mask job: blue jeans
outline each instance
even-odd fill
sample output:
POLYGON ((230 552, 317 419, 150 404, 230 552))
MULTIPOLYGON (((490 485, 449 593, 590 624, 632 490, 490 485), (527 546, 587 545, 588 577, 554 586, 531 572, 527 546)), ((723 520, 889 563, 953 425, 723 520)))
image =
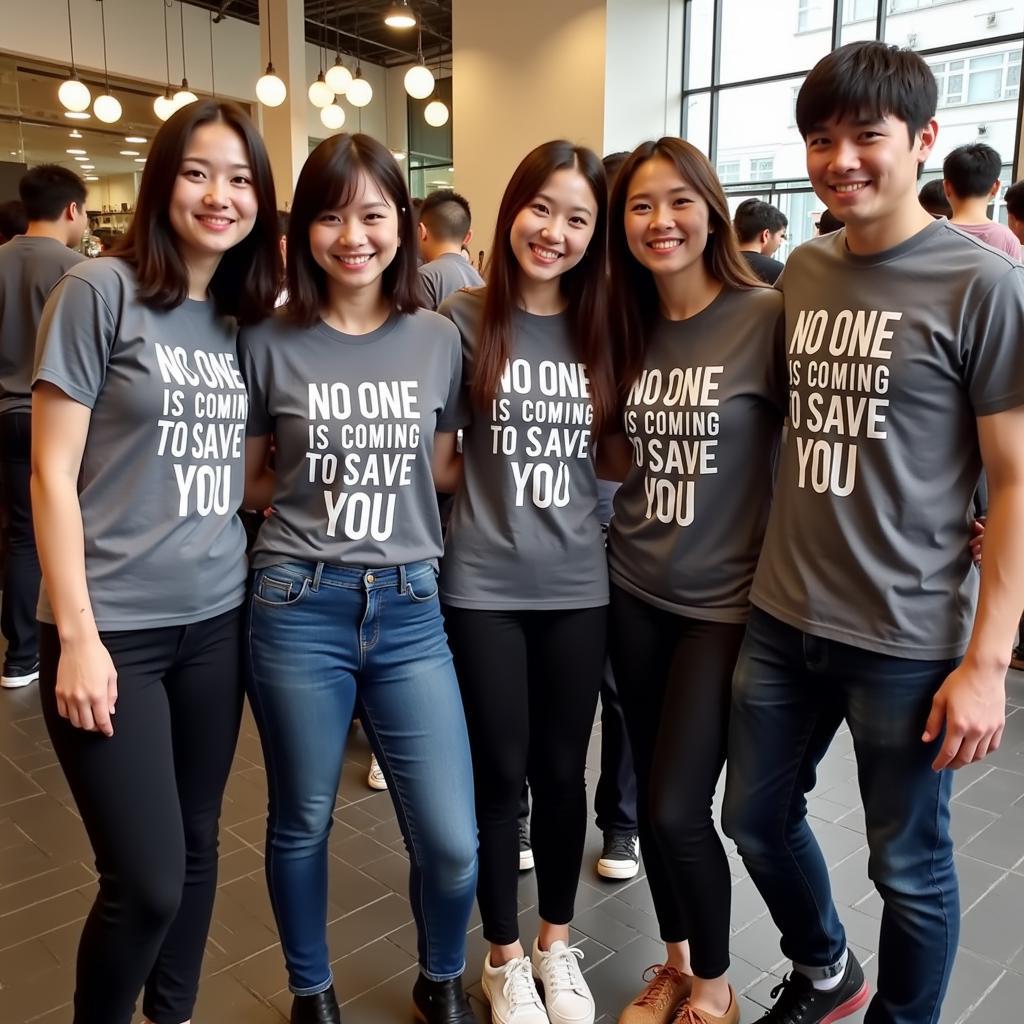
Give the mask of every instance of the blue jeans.
POLYGON ((870 850, 868 873, 884 902, 879 947, 878 991, 868 1010, 865 1024, 937 1024, 956 950, 959 930, 959 901, 949 826, 952 771, 934 772, 930 766, 941 745, 941 737, 928 745, 920 740, 934 693, 958 662, 909 660, 875 653, 804 633, 754 608, 734 675, 723 826, 733 840, 782 934, 782 952, 811 977, 828 977, 846 948, 846 936, 832 899, 827 866, 806 819, 806 793, 814 787, 817 767, 843 718, 850 724, 870 850))
POLYGON ((383 569, 357 569, 313 563, 288 563, 257 570, 253 578, 248 635, 249 693, 264 748, 270 800, 266 855, 268 885, 293 992, 304 996, 326 990, 332 981, 326 938, 328 842, 348 729, 358 695, 361 718, 389 785, 410 860, 410 900, 417 927, 421 970, 432 980, 448 980, 464 970, 466 931, 475 893, 477 835, 470 754, 462 704, 440 613, 435 570, 428 562, 383 569))

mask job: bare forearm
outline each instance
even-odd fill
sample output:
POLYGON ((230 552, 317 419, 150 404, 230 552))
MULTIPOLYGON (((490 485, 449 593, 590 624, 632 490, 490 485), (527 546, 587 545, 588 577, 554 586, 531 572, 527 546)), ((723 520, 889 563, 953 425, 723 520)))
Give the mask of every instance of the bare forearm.
POLYGON ((449 457, 443 458, 435 458, 432 467, 432 473, 435 489, 439 492, 445 494, 454 494, 461 484, 463 468, 463 458, 461 453, 456 452, 449 457))
POLYGON ((264 510, 272 505, 276 479, 276 473, 270 468, 265 468, 259 476, 246 480, 243 501, 243 508, 251 510, 264 510))

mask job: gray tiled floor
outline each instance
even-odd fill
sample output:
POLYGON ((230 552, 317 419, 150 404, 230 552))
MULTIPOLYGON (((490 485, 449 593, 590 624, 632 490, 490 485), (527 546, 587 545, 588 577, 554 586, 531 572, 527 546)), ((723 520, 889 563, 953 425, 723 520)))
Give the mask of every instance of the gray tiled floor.
MULTIPOLYGON (((0 693, 0 1021, 7 1024, 68 1022, 76 940, 96 887, 91 854, 43 728, 33 687, 25 691, 0 693)), ((962 944, 941 1024, 999 1024, 1020 1019, 1024 1000, 1024 673, 1010 673, 1010 713, 1002 748, 991 759, 957 776, 954 823, 963 899, 962 944)), ((367 746, 361 732, 352 739, 340 791, 331 843, 330 943, 346 1024, 410 1021, 409 991, 415 978, 415 934, 404 890, 407 863, 388 797, 365 788, 367 746)), ((281 1024, 290 1002, 263 879, 264 776, 258 739, 247 716, 228 790, 223 818, 220 886, 195 1024, 281 1024)), ((600 882, 591 872, 601 838, 591 827, 574 928, 602 1022, 612 1022, 639 985, 643 969, 660 958, 650 893, 642 877, 628 885, 600 882)), ((867 852, 849 736, 841 733, 824 763, 810 805, 851 941, 873 978, 881 904, 866 876, 867 852)), ((778 948, 777 933, 739 859, 733 853, 733 981, 742 993, 743 1022, 756 1020, 786 967, 778 948)), ((524 875, 519 889, 524 943, 533 939, 535 886, 532 875, 524 875)), ((475 916, 469 938, 469 978, 475 979, 485 949, 475 916)), ((595 784, 601 734, 597 727, 589 756, 588 783, 595 784)), ((481 1021, 486 1019, 483 1003, 474 1000, 481 1021)))

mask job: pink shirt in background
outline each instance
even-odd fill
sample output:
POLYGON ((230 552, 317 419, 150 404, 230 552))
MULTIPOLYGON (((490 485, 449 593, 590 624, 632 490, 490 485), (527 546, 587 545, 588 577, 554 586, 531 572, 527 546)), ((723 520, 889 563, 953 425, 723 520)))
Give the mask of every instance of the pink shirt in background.
POLYGON ((1021 245, 1014 234, 1005 226, 996 222, 987 222, 983 224, 972 225, 953 223, 954 227, 981 240, 996 249, 1004 252, 1020 262, 1021 258, 1021 245))

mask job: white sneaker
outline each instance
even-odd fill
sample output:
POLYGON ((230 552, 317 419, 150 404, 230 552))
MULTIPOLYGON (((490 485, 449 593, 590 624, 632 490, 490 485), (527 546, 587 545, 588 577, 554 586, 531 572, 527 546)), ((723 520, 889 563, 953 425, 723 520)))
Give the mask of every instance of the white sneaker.
POLYGON ((544 988, 544 1001, 550 1024, 593 1024, 595 1017, 595 1002, 581 971, 578 961, 583 959, 584 953, 577 947, 572 947, 561 941, 554 942, 550 951, 541 951, 535 940, 533 948, 534 973, 544 988))
POLYGON ((481 980, 483 992, 490 1004, 493 1024, 549 1024, 549 1018, 545 1010, 534 981, 530 958, 525 956, 513 959, 501 967, 492 967, 489 954, 485 958, 481 980))
POLYGON ((388 788, 387 782, 380 767, 375 755, 371 753, 367 781, 368 786, 372 789, 385 792, 388 788))
POLYGON ((22 667, 6 666, 0 682, 0 686, 7 689, 22 688, 38 681, 39 675, 39 666, 37 661, 34 666, 21 668, 22 667))

